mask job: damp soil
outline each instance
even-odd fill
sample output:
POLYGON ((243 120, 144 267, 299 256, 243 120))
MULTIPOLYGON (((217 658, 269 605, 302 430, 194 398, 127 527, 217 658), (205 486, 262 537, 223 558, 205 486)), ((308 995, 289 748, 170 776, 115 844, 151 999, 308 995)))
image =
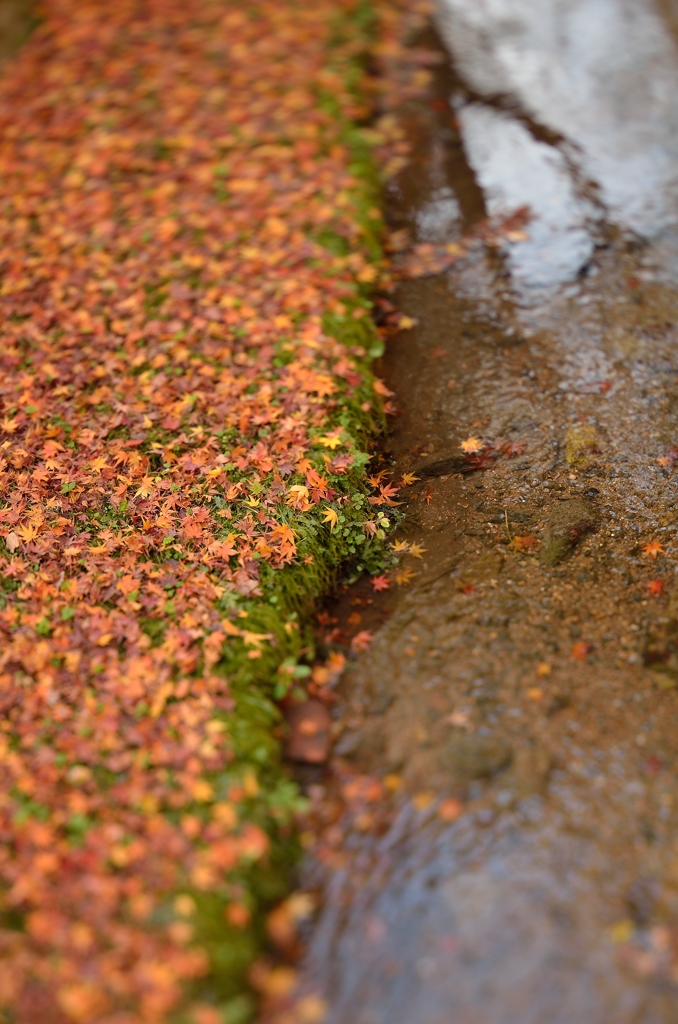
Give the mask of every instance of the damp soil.
MULTIPOLYGON (((414 572, 410 582, 377 596, 365 581, 343 593, 325 618, 328 645, 359 629, 375 634, 370 648, 351 661, 336 694, 333 763, 306 786, 314 808, 303 885, 315 893, 320 908, 308 933, 301 973, 306 988, 327 1004, 326 1024, 638 1024, 673 1023, 678 992, 678 615, 677 543, 678 292, 666 279, 653 242, 626 234, 610 221, 597 234, 593 259, 575 279, 531 294, 513 277, 508 256, 477 246, 447 273, 399 283, 391 301, 416 324, 391 339, 382 369, 399 407, 385 452, 395 479, 412 472, 404 522, 393 539, 415 548, 401 563, 414 572), (473 473, 459 445, 471 437, 486 445, 473 473)), ((465 157, 450 94, 447 57, 427 101, 410 103, 404 115, 417 160, 390 188, 390 221, 422 240, 437 229, 449 241, 462 236, 486 214, 483 196, 465 157)), ((443 51, 431 32, 425 44, 443 51)))

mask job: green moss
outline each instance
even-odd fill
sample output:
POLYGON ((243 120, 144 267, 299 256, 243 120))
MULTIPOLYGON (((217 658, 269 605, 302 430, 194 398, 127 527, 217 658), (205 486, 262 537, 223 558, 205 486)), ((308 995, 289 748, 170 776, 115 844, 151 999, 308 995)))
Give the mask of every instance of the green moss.
MULTIPOLYGON (((242 601, 226 594, 222 609, 246 611, 248 617, 239 623, 251 632, 271 634, 272 641, 263 645, 260 658, 251 659, 244 641, 229 642, 215 670, 227 677, 236 708, 225 717, 234 753, 232 770, 212 780, 216 793, 226 793, 234 778, 257 778, 258 792, 245 807, 244 818, 261 826, 271 839, 270 852, 266 860, 241 869, 229 885, 237 882, 253 915, 247 927, 235 929, 224 922, 224 911, 229 901, 228 892, 201 894, 188 886, 184 891, 195 899, 195 941, 209 953, 211 973, 195 985, 191 995, 218 1007, 226 1024, 247 1024, 256 1008, 247 987, 247 969, 266 943, 264 921, 268 910, 287 893, 301 852, 294 825, 295 815, 305 805, 283 764, 280 735, 281 715, 275 701, 309 671, 302 662, 312 660, 314 644, 310 619, 315 603, 336 583, 339 573, 381 572, 394 558, 384 545, 386 531, 398 515, 391 510, 376 515, 368 502, 365 475, 368 443, 384 426, 383 414, 375 406, 370 361, 383 353, 383 346, 370 316, 369 286, 357 284, 353 295, 345 298, 346 314, 325 313, 323 330, 352 351, 363 350, 359 365, 362 382, 340 401, 335 413, 335 426, 342 426, 351 440, 343 448, 354 456, 351 471, 332 484, 347 500, 336 507, 340 518, 333 532, 323 520, 322 506, 302 514, 287 508, 285 519, 296 533, 298 562, 279 571, 261 564, 261 598, 242 601), (368 539, 362 528, 365 521, 379 519, 377 536, 368 539), (365 312, 359 319, 352 314, 359 308, 365 312)), ((350 170, 357 183, 352 198, 356 220, 361 229, 361 250, 377 263, 382 257, 379 234, 382 220, 374 214, 380 203, 380 184, 365 135, 357 125, 346 122, 342 127, 342 140, 350 152, 350 170)), ((364 3, 348 16, 354 19, 351 39, 358 25, 365 45, 364 55, 357 54, 350 66, 337 65, 357 90, 362 74, 362 63, 375 25, 370 3, 364 3)), ((316 237, 332 253, 343 257, 350 251, 345 239, 329 231, 316 237)), ((335 39, 339 45, 346 36, 345 13, 336 20, 335 39)), ((222 449, 226 454, 239 439, 233 429, 222 436, 222 449)), ((332 96, 319 96, 319 103, 339 118, 340 112, 332 96)), ((181 1012, 174 1017, 175 1024, 188 1024, 181 1012)), ((278 357, 282 366, 288 357, 282 347, 278 357)), ((318 452, 317 469, 324 469, 318 452)))
POLYGON ((597 430, 593 424, 583 423, 571 426, 568 430, 566 437, 565 455, 568 466, 580 469, 590 468, 595 462, 595 456, 600 450, 597 430))

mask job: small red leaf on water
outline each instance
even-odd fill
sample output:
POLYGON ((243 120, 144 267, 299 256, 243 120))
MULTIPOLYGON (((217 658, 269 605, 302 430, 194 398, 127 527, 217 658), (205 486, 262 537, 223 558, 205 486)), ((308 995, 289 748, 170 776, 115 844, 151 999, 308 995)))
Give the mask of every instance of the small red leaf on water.
POLYGON ((378 576, 372 577, 371 581, 373 589, 378 592, 390 589, 390 581, 386 575, 382 575, 378 576))
POLYGON ((664 584, 662 579, 656 579, 648 582, 648 591, 650 595, 654 596, 658 596, 662 594, 664 584))
POLYGON ((584 662, 586 661, 589 653, 592 649, 593 644, 583 641, 578 641, 572 646, 570 654, 571 658, 584 662))
POLYGON ((351 642, 351 648, 355 653, 366 651, 375 638, 369 630, 363 630, 354 636, 351 642))
POLYGON ((656 559, 659 554, 665 552, 661 542, 655 540, 644 545, 643 551, 645 555, 656 559))

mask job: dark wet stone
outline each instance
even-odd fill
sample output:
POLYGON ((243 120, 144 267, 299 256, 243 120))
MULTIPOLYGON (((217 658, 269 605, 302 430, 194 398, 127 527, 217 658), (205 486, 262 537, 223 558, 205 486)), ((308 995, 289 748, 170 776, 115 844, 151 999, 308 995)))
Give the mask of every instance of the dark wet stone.
POLYGON ((417 467, 416 473, 421 478, 436 477, 449 474, 468 474, 476 471, 479 467, 476 460, 471 460, 465 456, 455 454, 441 459, 426 463, 417 467))
POLYGON ((505 739, 498 737, 465 736, 453 736, 443 749, 439 751, 438 760, 440 767, 451 776, 450 781, 454 784, 465 784, 492 776, 510 764, 513 756, 513 749, 505 739))
POLYGON ((556 565, 568 556, 583 537, 597 528, 598 518, 595 508, 591 502, 583 498, 572 498, 553 506, 545 533, 541 558, 546 565, 556 565))
POLYGON ((656 879, 645 877, 638 877, 631 885, 628 892, 627 901, 630 915, 636 925, 643 927, 649 925, 658 897, 659 887, 656 879))

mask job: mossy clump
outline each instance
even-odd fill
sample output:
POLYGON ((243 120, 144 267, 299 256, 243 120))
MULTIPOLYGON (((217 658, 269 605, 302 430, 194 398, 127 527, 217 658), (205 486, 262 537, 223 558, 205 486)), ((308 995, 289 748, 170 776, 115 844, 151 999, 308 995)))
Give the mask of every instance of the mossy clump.
POLYGON ((591 502, 583 498, 574 498, 559 503, 552 509, 544 536, 541 559, 546 565, 556 566, 569 555, 580 540, 587 534, 595 531, 598 521, 596 509, 591 502))
POLYGON ((583 469, 590 468, 595 462, 595 457, 600 451, 599 437, 595 425, 588 423, 582 423, 571 426, 568 430, 566 435, 565 456, 567 464, 570 468, 583 469))

